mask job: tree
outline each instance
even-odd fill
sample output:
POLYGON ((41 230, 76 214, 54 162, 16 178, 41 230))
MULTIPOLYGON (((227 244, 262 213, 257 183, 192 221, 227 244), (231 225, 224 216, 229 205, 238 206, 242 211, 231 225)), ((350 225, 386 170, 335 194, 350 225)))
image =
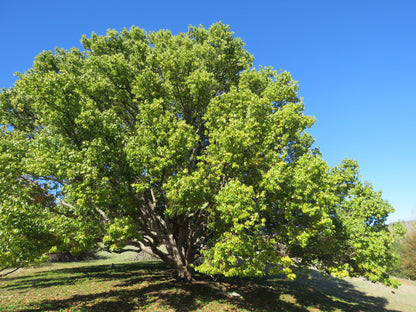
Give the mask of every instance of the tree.
POLYGON ((110 29, 105 36, 92 35, 81 40, 85 51, 56 49, 55 53, 43 52, 36 57, 32 68, 20 76, 14 87, 0 93, 1 124, 5 125, 1 133, 1 216, 0 250, 11 259, 0 259, 4 265, 20 265, 53 251, 68 249, 78 252, 102 241, 111 250, 122 251, 125 246, 133 245, 175 267, 180 279, 192 280, 195 269, 203 273, 245 276, 263 275, 267 265, 273 273, 283 273, 293 279, 297 270, 314 266, 334 275, 365 276, 371 280, 391 283, 387 273, 393 256, 388 249, 398 231, 387 229, 385 218, 393 210, 370 185, 360 182, 358 165, 351 159, 332 169, 323 161, 318 150, 312 148, 313 138, 306 131, 314 122, 314 118, 303 114, 304 106, 296 83, 286 71, 278 73, 271 68, 252 68, 253 56, 246 51, 243 42, 234 36, 228 26, 218 23, 208 28, 190 27, 187 33, 172 35, 169 31, 147 32, 135 27, 119 32, 110 29), (35 253, 20 253, 26 248, 14 240, 24 228, 28 243, 35 253), (13 226, 14 214, 18 214, 19 225, 13 226), (34 189, 44 197, 33 197, 34 189), (38 244, 30 236, 37 235, 38 244))
POLYGON ((416 280, 416 231, 413 231, 408 234, 403 242, 402 264, 406 277, 412 279, 412 280, 416 280))

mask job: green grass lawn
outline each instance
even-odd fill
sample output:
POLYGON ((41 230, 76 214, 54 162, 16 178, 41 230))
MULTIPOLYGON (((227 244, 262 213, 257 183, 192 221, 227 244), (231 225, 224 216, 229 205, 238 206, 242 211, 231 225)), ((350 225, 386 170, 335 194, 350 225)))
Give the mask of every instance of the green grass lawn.
POLYGON ((305 280, 288 281, 280 278, 271 278, 240 280, 225 279, 216 281, 208 278, 202 278, 196 283, 189 285, 183 284, 175 279, 173 269, 158 261, 134 262, 132 255, 120 255, 108 257, 86 262, 49 264, 36 268, 21 270, 0 279, 0 311, 18 311, 22 312, 37 311, 407 311, 416 311, 416 285, 404 284, 392 294, 392 289, 358 279, 334 280, 324 280, 318 276, 305 280), (232 296, 233 293, 240 296, 232 296))

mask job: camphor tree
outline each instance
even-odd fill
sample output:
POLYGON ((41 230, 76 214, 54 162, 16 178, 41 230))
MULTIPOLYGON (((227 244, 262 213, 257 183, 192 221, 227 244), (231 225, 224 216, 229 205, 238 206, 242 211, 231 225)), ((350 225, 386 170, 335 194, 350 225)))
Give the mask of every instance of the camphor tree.
POLYGON ((147 32, 135 27, 119 32, 110 29, 105 36, 82 37, 83 52, 77 49, 43 52, 36 57, 32 68, 19 76, 14 87, 0 93, 1 134, 0 141, 0 264, 4 267, 17 267, 41 259, 49 253, 64 250, 79 252, 101 243, 111 250, 120 252, 127 246, 135 246, 175 267, 180 278, 191 282, 196 272, 229 276, 263 276, 266 266, 270 273, 282 273, 293 279, 299 269, 314 267, 337 276, 364 276, 372 280, 393 284, 387 273, 394 256, 388 248, 400 231, 386 227, 386 216, 394 210, 371 186, 361 181, 357 163, 348 159, 331 169, 312 146, 314 138, 304 131, 314 124, 314 118, 303 114, 303 103, 296 83, 287 72, 277 72, 271 68, 252 68, 253 58, 226 25, 218 23, 208 28, 190 26, 187 33, 172 35, 170 31, 147 32))

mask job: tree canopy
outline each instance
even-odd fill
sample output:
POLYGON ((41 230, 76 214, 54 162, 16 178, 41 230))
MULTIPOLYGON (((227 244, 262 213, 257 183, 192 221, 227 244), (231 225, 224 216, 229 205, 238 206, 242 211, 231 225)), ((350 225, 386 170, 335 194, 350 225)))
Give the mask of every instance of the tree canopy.
POLYGON ((42 259, 50 253, 65 250, 80 252, 101 244, 114 251, 121 251, 127 246, 134 246, 157 257, 176 268, 179 277, 190 281, 196 272, 229 276, 260 276, 266 273, 282 273, 293 279, 298 271, 313 267, 336 276, 364 276, 370 280, 393 284, 388 274, 394 257, 389 248, 401 230, 386 226, 386 217, 394 210, 370 184, 362 182, 355 160, 346 160, 331 169, 313 145, 314 139, 305 131, 314 124, 314 118, 303 114, 304 104, 298 93, 298 85, 287 72, 278 72, 269 67, 252 68, 253 57, 228 26, 217 23, 208 28, 190 26, 186 33, 174 35, 169 31, 148 32, 136 27, 121 31, 109 30, 105 36, 94 34, 81 40, 83 49, 45 51, 36 56, 32 68, 19 75, 14 87, 0 93, 0 233, 0 267, 18 267, 42 259))

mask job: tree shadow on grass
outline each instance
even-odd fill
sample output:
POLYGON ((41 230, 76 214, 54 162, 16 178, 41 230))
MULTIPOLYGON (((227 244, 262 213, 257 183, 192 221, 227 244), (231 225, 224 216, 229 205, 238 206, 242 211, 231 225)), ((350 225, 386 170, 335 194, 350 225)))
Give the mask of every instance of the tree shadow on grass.
MULTIPOLYGON (((11 290, 44 288, 56 286, 65 286, 74 285, 81 282, 83 280, 93 279, 104 280, 112 280, 116 278, 125 279, 135 275, 134 269, 137 268, 137 264, 123 264, 123 266, 118 268, 107 265, 100 265, 84 266, 72 268, 56 269, 52 269, 48 271, 44 271, 38 272, 32 275, 27 275, 7 278, 8 282, 7 290, 11 290)), ((148 266, 154 270, 156 270, 161 263, 142 263, 139 268, 146 269, 148 266)))
POLYGON ((40 290, 53 286, 76 287, 77 283, 93 280, 98 283, 108 280, 116 281, 110 289, 84 294, 78 294, 62 299, 45 299, 34 304, 31 308, 21 309, 20 312, 69 310, 76 311, 137 311, 138 309, 155 308, 160 310, 193 311, 203 308, 214 311, 227 309, 237 311, 245 310, 254 311, 391 311, 386 309, 387 302, 385 298, 368 296, 364 293, 356 290, 353 285, 344 280, 303 280, 289 281, 276 277, 243 280, 223 279, 215 282, 205 277, 200 277, 199 281, 192 284, 183 284, 174 278, 174 271, 159 261, 158 262, 138 263, 119 264, 113 267, 106 265, 81 267, 55 270, 48 274, 41 271, 41 276, 17 277, 4 289, 31 289, 40 290), (239 293, 242 297, 226 297, 233 292, 239 293))
POLYGON ((290 281, 281 279, 270 279, 258 285, 254 285, 251 290, 246 291, 246 298, 253 304, 256 300, 259 304, 266 298, 274 298, 267 304, 273 309, 265 309, 265 311, 365 311, 381 311, 400 312, 395 310, 386 309, 388 302, 385 298, 370 296, 360 291, 356 290, 352 284, 344 280, 337 280, 333 279, 323 280, 305 280, 299 279, 294 281, 290 281))

